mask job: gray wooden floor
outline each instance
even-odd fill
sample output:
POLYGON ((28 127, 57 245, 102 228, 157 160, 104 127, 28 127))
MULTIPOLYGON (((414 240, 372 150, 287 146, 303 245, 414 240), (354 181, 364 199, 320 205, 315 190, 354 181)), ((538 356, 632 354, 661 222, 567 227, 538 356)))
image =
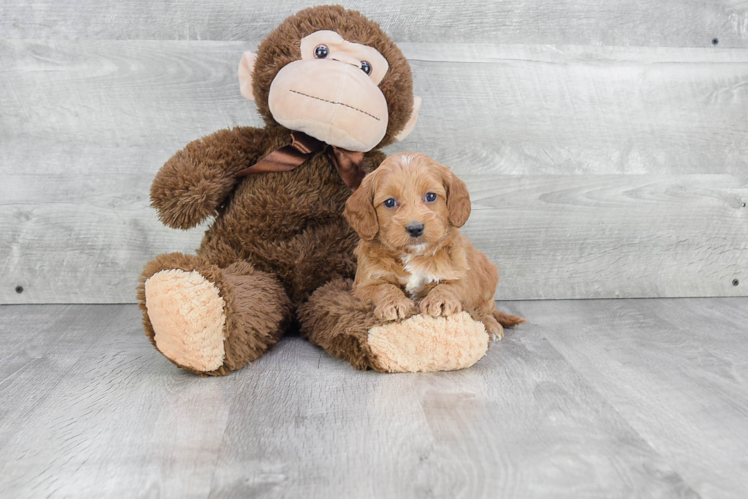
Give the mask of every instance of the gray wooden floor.
POLYGON ((356 371, 299 338, 284 339, 269 355, 244 370, 224 378, 198 378, 175 368, 153 350, 141 331, 135 305, 0 306, 0 496, 267 497, 347 496, 462 497, 592 497, 731 497, 748 495, 748 298, 507 302, 502 307, 532 320, 496 344, 474 368, 454 373, 387 375, 356 371))

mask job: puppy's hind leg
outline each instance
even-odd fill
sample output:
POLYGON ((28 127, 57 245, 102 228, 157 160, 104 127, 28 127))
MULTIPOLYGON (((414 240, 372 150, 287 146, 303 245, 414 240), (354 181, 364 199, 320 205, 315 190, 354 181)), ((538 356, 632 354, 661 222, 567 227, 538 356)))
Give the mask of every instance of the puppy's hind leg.
POLYGON ((489 314, 482 314, 478 321, 482 322, 491 340, 502 339, 504 336, 504 330, 501 324, 495 319, 493 315, 489 314))
POLYGON ((504 328, 511 328, 528 321, 524 318, 517 316, 507 314, 495 309, 490 313, 483 313, 477 318, 473 318, 482 322, 487 332, 492 340, 504 338, 504 328))
POLYGON ((526 323, 527 319, 518 316, 507 314, 502 312, 497 309, 493 309, 492 314, 493 318, 502 326, 506 328, 512 328, 518 325, 526 323))

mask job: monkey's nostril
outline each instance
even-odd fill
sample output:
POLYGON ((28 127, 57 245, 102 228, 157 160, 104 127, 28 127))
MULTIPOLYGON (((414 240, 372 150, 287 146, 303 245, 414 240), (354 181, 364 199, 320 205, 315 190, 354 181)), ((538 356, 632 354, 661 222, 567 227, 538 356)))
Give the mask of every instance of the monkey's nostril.
POLYGON ((406 230, 411 237, 420 237, 423 233, 424 225, 420 223, 412 222, 405 226, 406 230))

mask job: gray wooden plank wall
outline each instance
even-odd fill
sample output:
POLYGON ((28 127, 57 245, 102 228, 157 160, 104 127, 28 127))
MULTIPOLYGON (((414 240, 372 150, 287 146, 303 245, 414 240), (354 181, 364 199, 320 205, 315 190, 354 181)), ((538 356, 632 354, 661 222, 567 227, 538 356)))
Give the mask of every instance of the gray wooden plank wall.
MULTIPOLYGON (((475 210, 464 231, 500 266, 503 276, 497 297, 504 299, 715 296, 748 295, 748 58, 748 4, 742 1, 622 1, 408 2, 390 1, 343 2, 383 24, 411 61, 417 94, 423 97, 422 118, 410 138, 387 151, 419 150, 453 167, 471 187, 475 210)), ((64 2, 21 0, 0 5, 0 303, 132 302, 138 273, 148 260, 160 252, 194 250, 205 227, 183 233, 161 226, 148 204, 148 186, 160 165, 187 142, 215 130, 236 125, 261 126, 253 104, 240 97, 235 74, 241 52, 253 48, 279 21, 307 4, 293 0, 266 2, 133 0, 64 2)))

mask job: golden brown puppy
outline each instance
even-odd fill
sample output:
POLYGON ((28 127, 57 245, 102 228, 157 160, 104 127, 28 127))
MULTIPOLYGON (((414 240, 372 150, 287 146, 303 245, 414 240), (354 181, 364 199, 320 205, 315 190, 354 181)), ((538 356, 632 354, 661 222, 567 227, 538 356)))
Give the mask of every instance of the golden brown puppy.
POLYGON ((434 316, 448 316, 465 310, 484 324, 489 334, 502 337, 504 328, 526 322, 523 318, 502 313, 495 309, 494 295, 499 281, 498 269, 460 233, 458 228, 465 224, 472 210, 466 185, 452 173, 450 169, 420 153, 400 153, 386 159, 379 168, 365 177, 360 187, 347 201, 344 215, 361 239, 356 249, 358 264, 353 293, 357 298, 374 305, 374 313, 379 319, 387 321, 402 319, 418 313, 434 316))

